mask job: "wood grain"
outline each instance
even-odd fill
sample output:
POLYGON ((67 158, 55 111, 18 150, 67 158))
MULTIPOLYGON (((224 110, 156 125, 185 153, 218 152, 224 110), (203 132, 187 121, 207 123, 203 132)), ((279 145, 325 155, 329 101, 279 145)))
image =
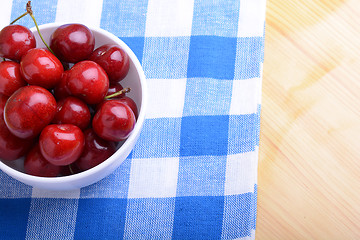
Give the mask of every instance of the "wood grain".
POLYGON ((256 240, 285 239, 360 239, 360 29, 360 0, 325 0, 319 1, 307 0, 299 1, 277 0, 267 0, 265 52, 262 104, 259 168, 258 175, 258 204, 256 240))

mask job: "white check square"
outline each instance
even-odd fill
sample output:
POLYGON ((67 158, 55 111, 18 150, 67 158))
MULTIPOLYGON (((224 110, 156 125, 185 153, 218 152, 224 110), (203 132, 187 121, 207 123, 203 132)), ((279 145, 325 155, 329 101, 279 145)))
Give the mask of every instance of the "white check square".
POLYGON ((254 79, 238 80, 234 80, 232 90, 232 96, 230 108, 230 115, 252 114, 257 112, 259 101, 259 89, 261 89, 261 78, 252 78, 254 79))
POLYGON ((96 27, 100 27, 101 16, 102 12, 103 1, 101 0, 73 1, 75 0, 58 0, 56 11, 56 17, 55 22, 77 22, 89 26, 96 27))
POLYGON ((241 194, 254 191, 254 186, 257 180, 257 167, 258 147, 256 150, 252 152, 230 155, 227 158, 226 170, 225 181, 225 195, 232 195, 241 194))
POLYGON ((157 198, 174 197, 176 196, 179 162, 179 158, 150 158, 146 159, 133 159, 132 161, 130 173, 130 178, 128 196, 130 198, 157 198))
POLYGON ((238 37, 257 37, 255 36, 261 37, 263 36, 264 30, 265 18, 266 0, 241 0, 240 3, 239 19, 238 26, 238 37))
POLYGON ((181 117, 183 112, 185 97, 186 79, 147 79, 148 86, 149 98, 148 110, 145 116, 148 118, 181 117))
POLYGON ((148 37, 159 37, 182 36, 190 36, 191 34, 193 12, 194 0, 174 0, 170 1, 166 0, 149 0, 148 5, 148 10, 147 14, 145 36, 148 37))

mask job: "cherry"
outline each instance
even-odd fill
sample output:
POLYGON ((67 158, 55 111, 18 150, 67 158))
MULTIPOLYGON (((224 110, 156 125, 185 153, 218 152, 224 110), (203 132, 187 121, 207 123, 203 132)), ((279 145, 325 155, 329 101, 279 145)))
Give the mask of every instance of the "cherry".
POLYGON ((72 124, 77 126, 81 129, 83 129, 87 128, 90 122, 91 115, 88 107, 84 102, 77 98, 71 96, 58 101, 57 106, 57 113, 56 113, 52 122, 54 123, 61 124, 72 124))
POLYGON ((80 168, 79 170, 75 163, 73 163, 68 165, 62 166, 61 173, 59 173, 63 176, 67 176, 72 175, 78 173, 82 172, 81 171, 80 168))
MULTIPOLYGON (((108 91, 106 95, 107 96, 111 95, 120 91, 124 88, 123 87, 120 83, 116 82, 117 83, 110 83, 108 91)), ((123 97, 125 96, 125 92, 120 95, 116 97, 123 97)))
POLYGON ((18 63, 11 61, 4 61, 0 63, 0 93, 5 94, 3 95, 9 96, 18 89, 23 86, 27 85, 27 84, 22 78, 20 72, 20 66, 18 63))
POLYGON ((8 96, 5 95, 0 93, 0 118, 4 119, 3 118, 3 114, 6 103, 8 99, 8 96))
POLYGON ((18 61, 20 61, 22 57, 28 50, 36 47, 36 42, 35 38, 33 34, 27 27, 19 25, 8 25, 1 30, 0 35, 0 57, 2 57, 18 61))
POLYGON ((59 27, 55 30, 51 36, 50 41, 50 47, 55 53, 57 57, 61 60, 66 62, 75 63, 83 60, 88 59, 94 48, 95 44, 95 39, 90 29, 85 26, 81 24, 66 24, 59 27))
POLYGON ((62 99, 67 97, 71 94, 67 87, 67 82, 69 71, 70 70, 65 70, 67 71, 64 71, 60 81, 59 82, 55 87, 54 90, 54 94, 57 100, 58 99, 62 99))
POLYGON ((123 103, 116 100, 108 100, 103 103, 100 108, 96 113, 93 119, 92 126, 96 134, 102 138, 109 141, 120 141, 124 140, 129 136, 135 125, 135 116, 133 112, 130 107, 123 103))
POLYGON ((43 177, 55 177, 59 175, 62 169, 62 167, 54 165, 47 161, 42 155, 39 146, 39 144, 36 144, 27 155, 24 161, 24 167, 25 173, 36 176, 43 177))
POLYGON ((20 138, 32 138, 37 136, 45 126, 49 124, 53 118, 56 112, 56 101, 52 94, 47 90, 41 87, 32 85, 23 87, 14 92, 8 100, 4 109, 4 118, 7 126, 11 133, 20 138))
POLYGON ((84 147, 84 136, 80 128, 74 125, 70 124, 53 124, 45 127, 40 135, 39 142, 40 149, 43 156, 47 160, 51 163, 58 166, 63 166, 68 165, 72 163, 78 159, 82 152, 84 147))
POLYGON ((88 129, 84 132, 85 140, 85 147, 83 152, 79 159, 74 163, 80 170, 84 171, 96 166, 104 161, 112 155, 116 151, 116 147, 114 142, 108 141, 103 140, 102 138, 98 137, 92 129, 88 129))
POLYGON ((108 75, 110 82, 117 82, 125 78, 128 73, 130 66, 130 62, 129 57, 125 51, 117 45, 106 44, 106 45, 101 46, 94 51, 89 58, 91 60, 96 62, 105 70, 108 75))
POLYGON ((83 61, 78 63, 77 63, 69 70, 69 74, 67 77, 67 88, 72 95, 78 97, 83 100, 88 104, 97 104, 101 102, 104 98, 108 90, 109 86, 109 81, 106 72, 96 63, 92 61, 83 61))
POLYGON ((133 112, 135 116, 135 119, 139 118, 138 117, 138 109, 136 104, 133 99, 130 98, 126 96, 123 97, 114 99, 125 104, 129 106, 133 112))
POLYGON ((61 79, 64 69, 62 63, 49 51, 45 49, 35 48, 28 51, 22 58, 20 64, 20 71, 25 81, 32 85, 37 85, 48 89, 54 87, 58 84, 61 79))
POLYGON ((15 160, 25 155, 31 147, 33 143, 33 141, 31 140, 27 140, 19 138, 12 134, 7 127, 2 117, 0 119, 0 158, 3 160, 15 160))
POLYGON ((3 116, 4 109, 6 102, 8 98, 4 95, 0 93, 0 158, 3 160, 15 160, 24 155, 25 155, 30 148, 32 144, 32 141, 28 140, 21 139, 15 136, 10 132, 5 123, 3 116))

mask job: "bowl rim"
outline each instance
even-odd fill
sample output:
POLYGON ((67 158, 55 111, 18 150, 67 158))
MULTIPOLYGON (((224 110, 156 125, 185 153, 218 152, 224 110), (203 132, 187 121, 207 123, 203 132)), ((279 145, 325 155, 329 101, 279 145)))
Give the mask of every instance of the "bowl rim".
MULTIPOLYGON (((135 126, 132 132, 119 149, 110 157, 98 165, 92 168, 82 172, 67 176, 53 177, 42 177, 30 175, 19 171, 11 167, 0 161, 0 169, 9 175, 22 182, 29 185, 29 182, 42 184, 45 183, 50 185, 62 183, 63 184, 78 181, 99 172, 101 172, 117 161, 120 156, 125 154, 126 149, 129 149, 132 142, 136 141, 139 135, 145 120, 145 114, 147 106, 147 87, 145 75, 142 67, 138 59, 132 50, 120 38, 109 32, 98 27, 84 25, 88 27, 92 32, 96 32, 116 41, 125 51, 129 56, 134 65, 139 77, 141 89, 141 99, 140 106, 141 106, 135 126)), ((40 30, 51 28, 55 28, 65 24, 71 24, 76 22, 63 23, 65 22, 56 22, 54 23, 50 23, 39 25, 40 30)), ((36 27, 30 28, 30 29, 34 34, 38 33, 36 27)))

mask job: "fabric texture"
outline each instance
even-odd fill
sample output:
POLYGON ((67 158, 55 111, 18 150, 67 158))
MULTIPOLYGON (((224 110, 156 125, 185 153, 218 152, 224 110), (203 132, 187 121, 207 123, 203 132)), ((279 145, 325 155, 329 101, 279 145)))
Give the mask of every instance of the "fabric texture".
MULTIPOLYGON (((258 151, 259 140, 262 69, 263 61, 265 18, 265 0, 229 0, 225 1, 170 0, 49 0, 45 1, 33 1, 33 10, 39 24, 54 22, 80 22, 86 25, 100 27, 118 36, 132 49, 142 64, 147 80, 149 101, 145 124, 139 139, 131 154, 115 172, 106 178, 90 186, 78 190, 63 192, 51 192, 26 186, 0 171, 0 239, 254 239, 256 222, 258 151)), ((5 2, 0 11, 2 27, 24 12, 26 0, 13 0, 5 2)), ((17 23, 30 27, 34 26, 30 18, 23 18, 17 23)))

